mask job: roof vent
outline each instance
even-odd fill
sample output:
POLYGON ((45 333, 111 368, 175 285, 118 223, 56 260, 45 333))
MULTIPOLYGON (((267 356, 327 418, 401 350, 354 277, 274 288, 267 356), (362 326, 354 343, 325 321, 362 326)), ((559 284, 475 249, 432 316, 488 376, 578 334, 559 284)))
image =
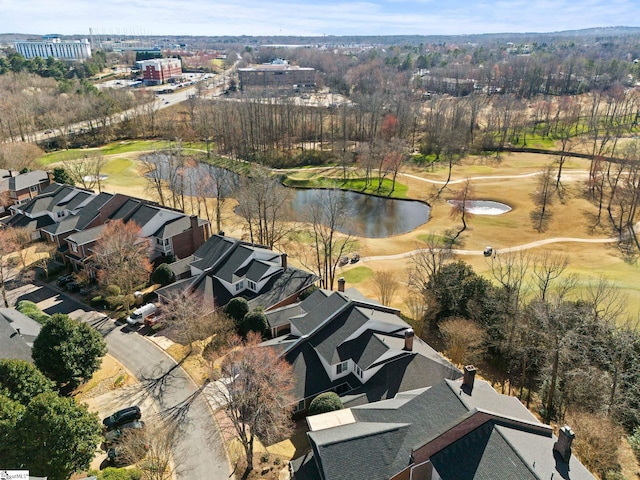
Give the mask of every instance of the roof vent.
POLYGON ((408 351, 412 351, 413 347, 414 336, 415 336, 413 328, 409 328, 404 331, 404 338, 405 342, 404 346, 404 350, 408 351))

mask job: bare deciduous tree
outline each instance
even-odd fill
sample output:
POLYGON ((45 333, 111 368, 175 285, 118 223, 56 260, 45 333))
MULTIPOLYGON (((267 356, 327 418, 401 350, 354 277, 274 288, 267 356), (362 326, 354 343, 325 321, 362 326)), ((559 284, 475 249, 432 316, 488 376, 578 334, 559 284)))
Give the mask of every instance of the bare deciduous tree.
POLYGON ((271 348, 258 345, 262 340, 260 335, 250 331, 244 344, 238 337, 231 343, 229 352, 223 359, 220 367, 212 372, 213 379, 220 381, 213 382, 216 393, 223 402, 223 407, 230 421, 230 427, 238 438, 244 449, 247 463, 243 479, 253 470, 255 440, 257 436, 263 443, 268 444, 281 439, 290 432, 291 424, 290 416, 293 408, 293 378, 292 367, 271 348))
POLYGON ((306 217, 312 228, 311 235, 314 249, 307 249, 306 256, 303 251, 300 257, 305 265, 320 277, 322 288, 333 289, 337 267, 341 257, 351 252, 355 241, 349 231, 349 225, 351 221, 350 209, 343 193, 336 189, 322 190, 319 197, 313 203, 308 205, 306 217))
POLYGON ((569 259, 565 256, 555 255, 546 249, 539 257, 534 258, 533 263, 534 282, 538 289, 539 298, 543 301, 546 300, 549 289, 555 280, 562 276, 569 264, 569 259))
POLYGON ((97 187, 101 192, 102 184, 102 172, 107 162, 103 155, 98 154, 86 155, 78 159, 63 162, 64 169, 75 184, 91 190, 97 187))
POLYGON ((144 429, 128 429, 119 440, 119 455, 125 463, 136 463, 136 467, 143 472, 143 477, 148 480, 168 480, 175 478, 175 474, 179 472, 184 463, 185 452, 180 451, 177 447, 179 436, 183 434, 180 429, 180 425, 174 420, 160 416, 146 423, 144 429))
POLYGON ((290 220, 290 208, 292 192, 280 184, 276 179, 271 177, 266 169, 255 167, 249 176, 241 178, 234 197, 238 200, 238 213, 245 221, 245 227, 248 231, 251 243, 258 243, 271 248, 282 240, 292 231, 292 227, 288 220, 290 220))
POLYGON ((135 287, 147 281, 151 270, 151 266, 148 257, 150 247, 147 239, 140 237, 140 228, 135 222, 123 223, 120 219, 107 223, 101 235, 93 250, 100 268, 98 272, 98 281, 104 285, 118 285, 124 294, 132 294, 135 287))
POLYGON ((553 203, 553 196, 555 191, 551 167, 547 167, 540 175, 538 182, 537 188, 533 195, 533 201, 536 206, 535 210, 531 212, 531 218, 537 231, 542 232, 546 229, 551 217, 551 212, 550 208, 553 203))
POLYGON ((426 246, 417 250, 416 254, 412 256, 410 265, 408 269, 408 282, 410 289, 415 291, 422 295, 426 285, 440 269, 440 268, 452 258, 451 244, 450 240, 431 231, 429 232, 424 240, 426 246))
POLYGON ((392 271, 382 270, 384 271, 375 271, 373 280, 380 298, 380 302, 384 305, 389 305, 393 299, 400 286, 400 284, 395 275, 392 271))
POLYGON ((464 183, 462 188, 458 191, 453 201, 451 213, 450 214, 451 218, 460 218, 462 222, 462 228, 458 230, 454 237, 452 238, 451 243, 455 243, 457 239, 467 228, 466 220, 472 217, 471 211, 469 211, 471 199, 473 195, 473 189, 468 178, 464 183))
POLYGON ((484 350, 485 331, 473 321, 462 318, 454 317, 442 322, 439 327, 440 333, 444 339, 446 346, 446 353, 453 363, 459 365, 472 363, 478 361, 482 355, 484 350))
POLYGON ((190 347, 191 351, 195 348, 199 351, 198 342, 214 337, 215 345, 224 346, 233 330, 233 321, 224 314, 221 309, 215 309, 212 298, 206 299, 203 295, 196 293, 189 295, 183 292, 175 292, 169 294, 161 309, 164 319, 176 332, 180 342, 190 347))

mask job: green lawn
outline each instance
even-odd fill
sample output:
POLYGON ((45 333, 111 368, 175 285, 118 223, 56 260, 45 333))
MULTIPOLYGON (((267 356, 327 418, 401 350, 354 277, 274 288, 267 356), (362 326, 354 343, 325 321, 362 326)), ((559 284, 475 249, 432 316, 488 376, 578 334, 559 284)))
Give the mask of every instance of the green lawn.
POLYGON ((344 277, 345 281, 349 284, 356 284, 366 280, 370 278, 374 274, 373 270, 368 267, 362 266, 357 266, 359 267, 352 268, 340 274, 339 276, 344 277))
POLYGON ((297 188, 337 188, 345 190, 394 198, 398 198, 402 199, 407 197, 408 186, 400 183, 396 181, 394 190, 392 191, 393 182, 388 179, 384 179, 378 189, 379 182, 376 178, 367 186, 364 179, 342 179, 322 176, 316 172, 307 171, 302 173, 297 172, 293 175, 287 175, 283 182, 287 186, 297 188))

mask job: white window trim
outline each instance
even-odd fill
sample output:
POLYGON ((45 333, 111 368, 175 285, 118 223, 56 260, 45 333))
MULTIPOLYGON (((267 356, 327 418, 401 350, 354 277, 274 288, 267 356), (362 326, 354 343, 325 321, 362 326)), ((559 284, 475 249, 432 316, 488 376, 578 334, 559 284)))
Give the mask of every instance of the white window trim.
POLYGON ((348 360, 337 364, 336 369, 337 376, 338 375, 340 375, 344 373, 349 371, 349 369, 348 360))

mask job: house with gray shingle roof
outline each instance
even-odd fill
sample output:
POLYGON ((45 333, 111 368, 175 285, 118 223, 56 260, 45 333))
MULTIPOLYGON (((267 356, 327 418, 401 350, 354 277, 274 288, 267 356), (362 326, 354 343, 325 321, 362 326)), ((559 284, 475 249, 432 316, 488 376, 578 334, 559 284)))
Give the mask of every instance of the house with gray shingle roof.
POLYGON ((41 326, 39 323, 23 314, 12 308, 0 308, 0 358, 25 360, 33 363, 31 352, 33 342, 40 332, 41 326))
POLYGON ((251 309, 260 307, 268 311, 296 302, 299 295, 318 280, 312 273, 288 266, 285 254, 280 254, 265 247, 222 235, 212 235, 193 255, 188 267, 183 262, 176 266, 176 271, 186 277, 171 285, 156 290, 157 294, 167 302, 174 292, 202 295, 206 299, 213 299, 213 303, 218 306, 224 306, 234 297, 243 297, 247 300, 251 309))
POLYGON ((399 310, 382 305, 363 296, 355 290, 332 292, 318 289, 295 307, 290 307, 288 311, 275 310, 267 313, 268 322, 281 325, 287 321, 282 317, 289 313, 290 334, 263 342, 263 346, 273 348, 293 366, 295 381, 296 412, 302 413, 308 408, 309 404, 318 394, 328 391, 334 391, 340 395, 344 405, 351 406, 364 404, 393 397, 400 392, 433 385, 444 378, 455 379, 461 377, 461 372, 431 347, 413 334, 413 330, 399 315, 399 310))
POLYGON ((2 222, 7 226, 26 229, 31 232, 33 239, 41 238, 41 229, 61 222, 69 216, 74 215, 92 200, 94 196, 93 192, 68 185, 53 183, 47 187, 36 197, 23 203, 11 206, 12 216, 2 222))
POLYGON ((401 479, 424 480, 517 480, 536 479, 595 480, 570 450, 573 433, 568 427, 561 429, 560 438, 555 437, 550 427, 539 422, 516 398, 499 394, 486 382, 474 379, 475 369, 466 366, 464 379, 452 380, 446 379, 429 387, 401 393, 389 399, 307 418, 311 451, 291 463, 294 480, 348 480, 357 479, 378 480, 401 479))
POLYGON ((44 171, 38 170, 22 173, 12 170, 0 169, 0 196, 4 197, 3 200, 4 205, 0 208, 0 216, 5 216, 10 214, 9 210, 4 208, 16 204, 21 204, 35 197, 52 182, 48 173, 44 171))
POLYGON ((204 243, 209 234, 209 222, 194 215, 189 216, 178 210, 163 207, 149 201, 119 194, 98 193, 71 186, 54 183, 48 187, 37 197, 26 203, 11 207, 15 214, 4 223, 9 226, 28 228, 33 232, 33 239, 43 236, 49 241, 57 244, 59 251, 64 257, 78 268, 84 267, 86 261, 92 254, 91 247, 99 240, 104 224, 112 220, 121 220, 126 223, 134 222, 141 228, 141 237, 149 243, 151 260, 164 256, 173 255, 179 258, 188 257, 204 243))

